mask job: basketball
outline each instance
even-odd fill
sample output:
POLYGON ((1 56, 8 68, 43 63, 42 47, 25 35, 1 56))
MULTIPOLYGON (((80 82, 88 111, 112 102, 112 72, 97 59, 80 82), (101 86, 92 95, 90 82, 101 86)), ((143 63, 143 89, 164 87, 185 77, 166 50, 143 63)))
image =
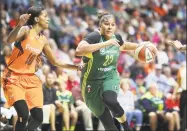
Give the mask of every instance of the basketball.
POLYGON ((145 45, 145 44, 138 47, 135 51, 135 58, 140 61, 144 63, 148 63, 154 61, 154 60, 156 56, 157 50, 155 45, 149 42, 149 43, 145 45))

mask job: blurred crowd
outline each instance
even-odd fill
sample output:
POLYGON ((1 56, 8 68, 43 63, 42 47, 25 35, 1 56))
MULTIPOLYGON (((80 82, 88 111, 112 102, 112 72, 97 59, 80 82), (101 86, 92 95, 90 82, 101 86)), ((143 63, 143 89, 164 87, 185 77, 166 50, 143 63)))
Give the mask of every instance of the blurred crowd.
MULTIPOLYGON (((168 130, 180 130, 179 100, 181 91, 186 88, 186 54, 177 50, 166 42, 169 40, 179 40, 182 44, 186 44, 186 13, 187 9, 185 0, 0 0, 0 43, 1 47, 0 54, 1 75, 6 66, 15 43, 8 45, 6 39, 10 31, 15 28, 21 14, 26 13, 27 9, 32 6, 44 6, 48 13, 50 20, 49 25, 49 29, 44 30, 43 34, 48 38, 49 44, 57 58, 67 63, 78 65, 82 63, 81 58, 75 56, 75 50, 79 42, 89 33, 98 28, 98 24, 97 13, 105 11, 110 12, 116 17, 117 27, 117 33, 121 34, 124 41, 129 41, 138 43, 144 41, 150 41, 156 45, 158 50, 158 54, 155 61, 147 64, 142 63, 134 59, 130 52, 121 52, 117 67, 121 77, 121 89, 119 93, 119 101, 126 113, 128 122, 138 131, 147 122, 152 130, 154 130, 166 121, 168 130), (160 117, 163 118, 164 122, 160 122, 160 117), (144 120, 147 116, 148 121, 144 120)), ((81 94, 80 81, 81 72, 71 71, 52 66, 43 55, 43 62, 36 73, 43 83, 44 99, 44 120, 43 124, 50 124, 49 130, 57 130, 55 124, 59 122, 56 116, 62 116, 63 129, 76 129, 77 121, 79 121, 79 116, 82 115, 85 130, 93 130, 92 114, 83 101, 81 94)), ((3 93, 1 88, 1 110, 5 110, 0 117, 1 128, 7 127, 4 120, 13 117, 12 125, 15 126, 16 116, 14 109, 6 109, 6 99, 3 98, 3 93)), ((102 125, 99 121, 99 129, 103 129, 102 125)))

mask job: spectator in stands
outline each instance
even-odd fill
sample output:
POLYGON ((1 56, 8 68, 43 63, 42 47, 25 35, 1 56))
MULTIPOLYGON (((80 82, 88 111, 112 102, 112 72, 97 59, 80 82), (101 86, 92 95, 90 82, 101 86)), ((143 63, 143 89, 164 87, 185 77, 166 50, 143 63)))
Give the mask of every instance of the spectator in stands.
POLYGON ((179 106, 179 104, 181 91, 179 90, 178 89, 176 96, 172 95, 173 94, 168 94, 166 99, 165 100, 166 112, 171 112, 173 116, 174 120, 174 124, 176 130, 177 128, 177 131, 181 130, 180 129, 180 122, 179 109, 180 111, 179 106))
POLYGON ((86 3, 86 5, 84 7, 85 14, 86 13, 89 15, 96 15, 97 13, 97 8, 94 7, 94 1, 92 0, 87 0, 86 3))
POLYGON ((78 117, 78 114, 76 110, 75 111, 74 103, 74 99, 71 92, 67 90, 66 91, 66 86, 65 86, 61 84, 59 84, 60 86, 59 85, 59 90, 57 91, 57 95, 58 99, 60 102, 61 103, 57 105, 59 109, 59 110, 63 115, 63 120, 65 125, 64 130, 69 130, 74 131, 77 121, 78 117), (71 120, 71 125, 70 122, 70 118, 71 120))
POLYGON ((56 112, 56 108, 55 104, 59 101, 57 101, 56 89, 54 88, 53 87, 54 79, 55 79, 53 74, 52 73, 48 73, 46 76, 46 82, 47 83, 43 84, 43 90, 44 100, 43 111, 44 115, 43 115, 45 118, 45 113, 47 109, 47 113, 50 113, 46 115, 49 116, 50 123, 51 129, 53 131, 55 131, 56 130, 55 125, 56 112))
POLYGON ((170 87, 170 89, 168 89, 170 93, 173 92, 176 87, 177 86, 178 86, 177 82, 175 80, 172 76, 171 72, 171 68, 168 66, 167 66, 163 68, 163 73, 166 77, 169 85, 170 87))
POLYGON ((13 15, 12 19, 9 21, 9 25, 11 29, 15 28, 18 23, 20 15, 20 12, 18 10, 14 10, 12 15, 13 15))
POLYGON ((6 45, 7 46, 4 46, 2 53, 1 57, 0 55, 1 61, 0 59, 0 64, 2 64, 6 66, 7 66, 7 64, 9 60, 11 54, 11 50, 10 46, 6 45))
POLYGON ((62 86, 66 88, 67 87, 68 75, 62 68, 56 67, 55 72, 57 79, 57 80, 61 85, 62 86))
POLYGON ((157 57, 158 64, 162 65, 163 64, 168 64, 169 62, 169 58, 166 52, 165 51, 165 44, 161 43, 159 43, 157 47, 158 50, 157 57))
POLYGON ((158 85, 159 92, 160 91, 164 93, 164 94, 169 92, 170 90, 170 86, 165 75, 163 74, 162 73, 162 65, 158 64, 156 64, 155 67, 155 71, 151 73, 145 78, 146 86, 147 87, 151 86, 150 85, 150 84, 155 83, 159 84, 158 85))
POLYGON ((73 86, 73 87, 71 91, 73 96, 75 100, 75 105, 76 105, 75 109, 77 112, 82 114, 85 128, 85 130, 93 130, 92 115, 91 111, 90 110, 83 101, 83 99, 81 93, 80 85, 77 85, 73 86))
POLYGON ((43 64, 41 68, 39 68, 39 69, 36 73, 38 77, 39 77, 43 84, 46 82, 46 77, 51 71, 51 69, 49 65, 45 64, 44 65, 43 64))
POLYGON ((129 80, 130 82, 130 90, 136 90, 136 84, 134 80, 130 77, 131 73, 132 72, 128 69, 130 68, 125 68, 122 73, 121 76, 122 80, 124 78, 129 80))
POLYGON ((67 85, 66 89, 70 91, 72 91, 72 88, 75 87, 79 86, 79 82, 76 78, 76 77, 75 73, 69 72, 68 75, 67 85))
POLYGON ((139 62, 141 61, 136 60, 129 68, 131 73, 130 77, 134 80, 136 79, 136 76, 140 74, 144 76, 145 78, 145 74, 146 75, 144 70, 143 63, 139 62))
POLYGON ((140 131, 141 125, 142 127, 142 122, 143 118, 142 111, 138 109, 135 108, 135 98, 134 94, 130 91, 129 92, 130 85, 130 81, 129 83, 128 79, 122 79, 121 82, 121 86, 120 86, 121 88, 119 92, 118 99, 118 100, 120 104, 124 110, 126 114, 127 120, 129 124, 130 125, 134 117, 135 117, 136 124, 134 125, 136 125, 135 129, 137 130, 135 131, 140 131))
POLYGON ((157 124, 163 124, 165 119, 168 123, 168 129, 169 131, 173 131, 174 129, 174 119, 172 113, 168 112, 164 113, 165 111, 164 112, 165 107, 163 94, 158 90, 158 87, 156 83, 153 83, 149 85, 149 91, 143 95, 140 101, 142 107, 142 111, 148 115, 149 119, 150 127, 152 131, 155 131, 157 128, 157 124), (161 119, 158 123, 158 118, 162 118, 161 119), (162 119, 163 121, 163 122, 161 121, 162 119))
POLYGON ((143 74, 142 76, 141 74, 137 76, 135 82, 137 86, 136 87, 136 95, 137 99, 141 98, 143 94, 145 94, 146 90, 143 74))

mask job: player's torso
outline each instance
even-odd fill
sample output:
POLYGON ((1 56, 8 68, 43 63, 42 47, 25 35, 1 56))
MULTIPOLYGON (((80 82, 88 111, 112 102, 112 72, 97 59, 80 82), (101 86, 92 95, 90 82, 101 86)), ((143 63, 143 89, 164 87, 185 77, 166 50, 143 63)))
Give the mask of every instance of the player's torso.
MULTIPOLYGON (((107 47, 106 47, 99 50, 91 54, 93 55, 89 57, 91 58, 84 57, 83 59, 86 64, 87 62, 86 66, 83 71, 83 78, 87 78, 87 80, 100 80, 108 78, 111 78, 118 74, 116 67, 117 61, 118 61, 119 53, 119 47, 112 45, 107 47)), ((104 42, 104 38, 102 37, 101 36, 100 42, 104 42)), ((113 37, 115 37, 114 35, 113 37)))
POLYGON ((15 46, 12 52, 12 54, 9 61, 8 66, 9 69, 17 73, 29 73, 27 74, 34 73, 36 70, 37 60, 39 55, 40 55, 43 49, 44 45, 43 37, 45 36, 40 35, 40 37, 38 36, 34 30, 35 29, 31 29, 29 32, 28 36, 22 41, 20 42, 15 42, 15 46))

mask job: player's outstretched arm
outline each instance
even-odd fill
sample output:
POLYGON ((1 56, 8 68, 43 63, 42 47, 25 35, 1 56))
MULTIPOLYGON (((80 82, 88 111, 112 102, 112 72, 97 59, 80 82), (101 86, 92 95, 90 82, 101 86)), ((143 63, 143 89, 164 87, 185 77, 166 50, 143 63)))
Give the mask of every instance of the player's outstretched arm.
POLYGON ((29 29, 25 26, 24 25, 28 20, 29 19, 31 15, 29 14, 23 14, 22 16, 21 14, 19 21, 17 25, 10 33, 7 39, 7 43, 13 43, 15 41, 21 40, 26 34, 29 29))
POLYGON ((56 58, 53 53, 51 48, 50 48, 49 44, 45 44, 43 51, 43 52, 47 58, 51 63, 52 64, 55 66, 57 66, 63 68, 69 69, 72 70, 81 70, 82 68, 82 66, 74 66, 76 65, 67 64, 56 58))
POLYGON ((120 50, 130 50, 128 51, 132 50, 130 51, 134 50, 140 46, 144 44, 145 45, 151 43, 148 41, 144 41, 146 42, 142 42, 139 44, 131 42, 124 42, 124 43, 120 48, 120 50))
POLYGON ((174 41, 167 41, 167 43, 172 45, 173 46, 178 50, 186 52, 187 48, 186 45, 181 45, 183 44, 179 41, 178 40, 174 41))
POLYGON ((84 56, 90 53, 92 53, 100 49, 110 45, 121 46, 117 43, 120 42, 116 39, 111 39, 109 40, 108 40, 104 42, 92 44, 89 44, 87 41, 83 40, 79 43, 77 48, 76 49, 76 55, 79 56, 84 56))

